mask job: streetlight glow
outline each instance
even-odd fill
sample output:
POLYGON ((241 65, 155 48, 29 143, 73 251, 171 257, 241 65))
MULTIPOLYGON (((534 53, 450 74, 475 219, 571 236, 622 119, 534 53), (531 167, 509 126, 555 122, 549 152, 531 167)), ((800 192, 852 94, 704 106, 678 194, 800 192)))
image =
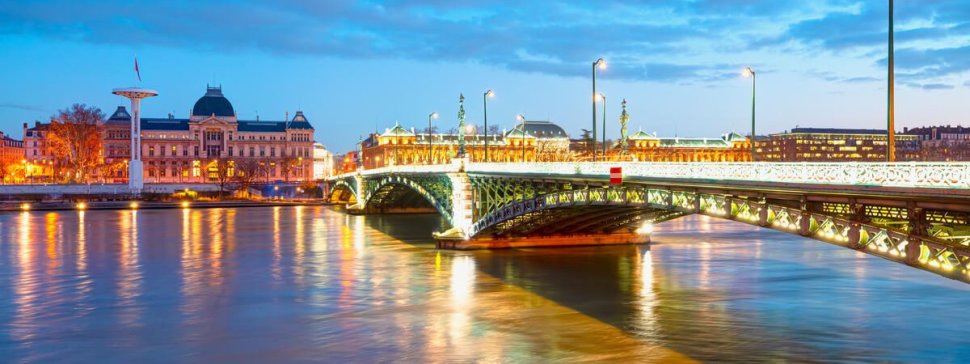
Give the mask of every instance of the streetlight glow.
POLYGON ((433 145, 432 140, 433 136, 432 131, 432 120, 438 118, 438 112, 431 112, 428 117, 428 164, 432 164, 433 156, 433 145))
POLYGON ((601 58, 599 58, 596 62, 596 63, 600 69, 606 69, 607 67, 607 63, 605 59, 601 58))

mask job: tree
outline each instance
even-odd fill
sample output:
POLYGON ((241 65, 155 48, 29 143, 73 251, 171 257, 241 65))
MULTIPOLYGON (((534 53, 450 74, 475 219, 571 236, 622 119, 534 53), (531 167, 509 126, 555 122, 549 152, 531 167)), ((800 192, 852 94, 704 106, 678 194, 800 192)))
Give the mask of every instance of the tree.
POLYGON ((289 178, 292 170, 300 161, 300 159, 292 154, 283 154, 279 160, 280 166, 280 170, 283 175, 285 181, 289 183, 289 178))
POLYGON ((219 188, 219 193, 221 199, 225 193, 228 189, 235 173, 235 164, 233 160, 223 157, 213 159, 212 163, 214 163, 216 168, 216 177, 215 181, 219 188))
POLYGON ((51 118, 51 123, 48 135, 48 144, 55 163, 63 166, 67 169, 69 182, 85 183, 89 181, 92 175, 103 162, 101 147, 102 147, 102 122, 105 116, 98 107, 88 107, 83 104, 74 104, 51 118))
POLYGON ((254 183, 261 169, 259 162, 255 159, 251 158, 247 158, 236 161, 234 180, 239 184, 241 189, 247 194, 250 186, 254 183))

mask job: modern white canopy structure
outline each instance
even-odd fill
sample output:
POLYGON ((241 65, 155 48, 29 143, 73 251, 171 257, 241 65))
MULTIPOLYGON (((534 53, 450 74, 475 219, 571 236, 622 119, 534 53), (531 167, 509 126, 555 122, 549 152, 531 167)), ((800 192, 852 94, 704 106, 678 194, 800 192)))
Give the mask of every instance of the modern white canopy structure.
POLYGON ((111 90, 113 94, 125 97, 131 100, 131 108, 132 112, 130 137, 131 139, 131 156, 128 165, 128 175, 129 187, 133 193, 137 194, 141 192, 144 186, 142 161, 141 160, 141 133, 140 110, 140 100, 146 98, 159 95, 157 91, 150 89, 131 87, 129 88, 119 88, 111 90))

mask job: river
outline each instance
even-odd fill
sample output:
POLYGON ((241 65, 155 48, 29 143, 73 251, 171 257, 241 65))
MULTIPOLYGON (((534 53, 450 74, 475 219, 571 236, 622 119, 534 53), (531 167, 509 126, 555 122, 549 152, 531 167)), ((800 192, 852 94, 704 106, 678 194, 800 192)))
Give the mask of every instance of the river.
POLYGON ((862 253, 784 233, 696 215, 656 225, 651 246, 581 247, 460 252, 435 250, 429 234, 444 222, 435 215, 350 216, 321 205, 228 209, 189 209, 122 211, 21 212, 0 215, 0 361, 23 362, 386 362, 687 361, 764 361, 961 362, 970 356, 970 330, 962 323, 970 303, 970 286, 862 253))

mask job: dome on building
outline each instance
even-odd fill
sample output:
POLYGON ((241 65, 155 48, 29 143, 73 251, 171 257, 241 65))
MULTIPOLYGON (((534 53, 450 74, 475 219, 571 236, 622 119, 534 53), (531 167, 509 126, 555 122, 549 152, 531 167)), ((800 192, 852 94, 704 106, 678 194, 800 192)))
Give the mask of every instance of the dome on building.
POLYGON ((524 124, 526 134, 540 139, 557 138, 568 138, 568 134, 559 126, 549 121, 525 121, 516 125, 512 130, 507 133, 507 135, 512 136, 515 134, 521 134, 522 125, 524 124))
POLYGON ((207 87, 207 91, 205 95, 199 99, 195 104, 192 111, 192 116, 196 116, 207 117, 211 116, 226 117, 234 117, 235 113, 231 104, 223 95, 220 87, 207 87))

